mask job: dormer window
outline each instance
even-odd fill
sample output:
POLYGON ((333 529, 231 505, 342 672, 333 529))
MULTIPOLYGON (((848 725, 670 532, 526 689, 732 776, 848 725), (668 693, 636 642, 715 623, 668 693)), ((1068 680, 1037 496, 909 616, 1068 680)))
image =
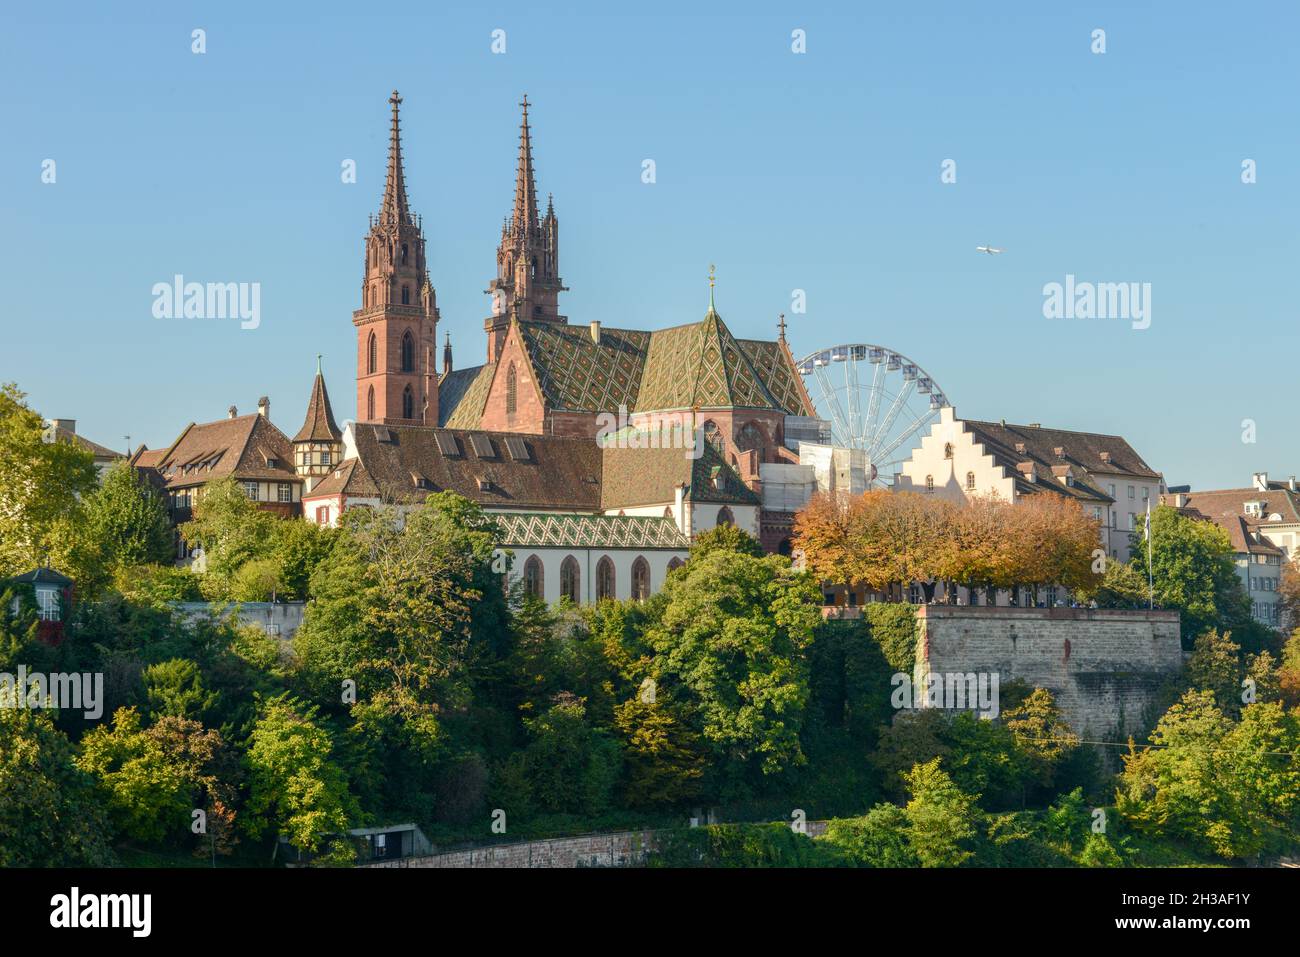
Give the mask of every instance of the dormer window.
POLYGON ((1250 502, 1246 502, 1244 507, 1246 515, 1257 518, 1262 516, 1262 503, 1257 501, 1250 502))

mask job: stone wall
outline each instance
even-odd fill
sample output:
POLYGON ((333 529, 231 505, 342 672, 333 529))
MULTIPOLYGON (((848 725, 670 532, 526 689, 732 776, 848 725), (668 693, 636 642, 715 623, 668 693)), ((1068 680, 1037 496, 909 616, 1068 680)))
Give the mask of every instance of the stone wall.
MULTIPOLYGON (((640 830, 587 835, 538 841, 480 846, 420 857, 414 857, 363 865, 374 868, 534 868, 633 867, 644 863, 646 853, 655 846, 656 830, 640 830)), ((810 837, 819 837, 826 829, 826 821, 807 821, 806 832, 810 837)))
POLYGON ((202 617, 225 621, 233 614, 240 625, 253 625, 265 630, 267 634, 287 642, 292 638, 302 623, 305 611, 305 602, 251 602, 226 604, 197 602, 171 602, 174 610, 192 620, 202 617))
POLYGON ((1001 686, 1016 678, 1051 691, 1074 731, 1087 740, 1118 740, 1149 731, 1158 715, 1153 713, 1158 691, 1183 665, 1177 611, 1103 610, 1080 608, 1018 608, 927 605, 918 607, 917 669, 916 688, 923 688, 926 673, 996 673, 1001 686))

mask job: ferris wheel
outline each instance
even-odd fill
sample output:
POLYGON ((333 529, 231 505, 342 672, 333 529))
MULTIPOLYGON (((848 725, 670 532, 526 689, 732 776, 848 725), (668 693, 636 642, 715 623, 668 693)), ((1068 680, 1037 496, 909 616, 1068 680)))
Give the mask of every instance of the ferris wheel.
POLYGON ((920 432, 938 419, 941 410, 951 404, 935 380, 911 359, 893 350, 873 344, 845 344, 812 353, 796 365, 819 415, 831 423, 831 445, 866 451, 872 485, 889 485, 900 466, 909 458, 920 432))

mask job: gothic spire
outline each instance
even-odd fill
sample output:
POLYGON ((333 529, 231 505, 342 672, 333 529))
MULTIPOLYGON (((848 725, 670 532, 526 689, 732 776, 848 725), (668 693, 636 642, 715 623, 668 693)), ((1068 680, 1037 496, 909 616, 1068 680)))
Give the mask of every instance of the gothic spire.
POLYGON ((341 440, 342 434, 334 419, 320 363, 321 358, 318 354, 318 366, 303 426, 294 438, 293 442, 337 442, 341 440))
POLYGON ((392 106, 392 112, 387 177, 380 218, 383 223, 411 223, 411 218, 408 207, 401 150, 399 109, 402 99, 395 89, 388 101, 392 106))
POLYGON ((526 93, 521 103, 522 116, 513 220, 516 243, 522 243, 537 226, 539 218, 531 148, 530 131, 528 121, 528 102, 526 93))

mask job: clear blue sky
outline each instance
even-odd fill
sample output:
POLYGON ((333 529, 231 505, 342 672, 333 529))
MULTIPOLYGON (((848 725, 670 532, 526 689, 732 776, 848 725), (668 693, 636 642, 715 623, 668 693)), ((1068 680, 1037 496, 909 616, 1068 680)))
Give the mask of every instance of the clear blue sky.
POLYGON ((270 394, 274 421, 291 434, 300 424, 319 351, 340 420, 354 411, 353 309, 358 306, 363 232, 382 195, 389 90, 401 89, 408 192, 429 236, 432 279, 460 367, 481 362, 495 245, 512 197, 520 93, 530 94, 540 192, 555 193, 570 321, 650 329, 699 319, 707 302, 707 264, 718 264, 718 308, 737 336, 771 336, 796 287, 807 291, 808 313, 789 317, 797 355, 841 342, 872 341, 903 351, 931 372, 963 415, 1123 434, 1168 481, 1203 488, 1248 484, 1250 471, 1299 472, 1292 370, 1300 334, 1295 288, 1300 177, 1295 4, 1095 3, 645 4, 622 16, 605 4, 196 4, 6 4, 0 36, 0 270, 4 299, 0 381, 16 380, 44 415, 77 418, 81 433, 106 444, 166 445, 189 420, 209 420, 270 394), (152 318, 150 288, 178 272, 193 280, 261 283, 262 327, 152 318), (1042 287, 1070 273, 1082 280, 1151 282, 1153 323, 1044 319, 1042 287), (790 53, 792 29, 807 30, 807 54, 790 53), (957 184, 940 184, 940 163, 957 160, 957 184), (190 53, 193 28, 207 30, 207 54, 190 53), (1244 158, 1258 162, 1258 184, 1240 183, 1244 158), (340 183, 340 163, 356 160, 358 184, 340 183), (1090 53, 1092 29, 1106 29, 1106 54, 1090 53), (57 184, 41 184, 41 162, 56 159, 57 184), (644 158, 657 161, 658 183, 640 182, 644 158), (507 33, 506 55, 489 50, 495 28, 507 33), (1257 443, 1240 441, 1244 418, 1257 422, 1257 443), (974 252, 986 242, 1009 250, 996 258, 974 252))

